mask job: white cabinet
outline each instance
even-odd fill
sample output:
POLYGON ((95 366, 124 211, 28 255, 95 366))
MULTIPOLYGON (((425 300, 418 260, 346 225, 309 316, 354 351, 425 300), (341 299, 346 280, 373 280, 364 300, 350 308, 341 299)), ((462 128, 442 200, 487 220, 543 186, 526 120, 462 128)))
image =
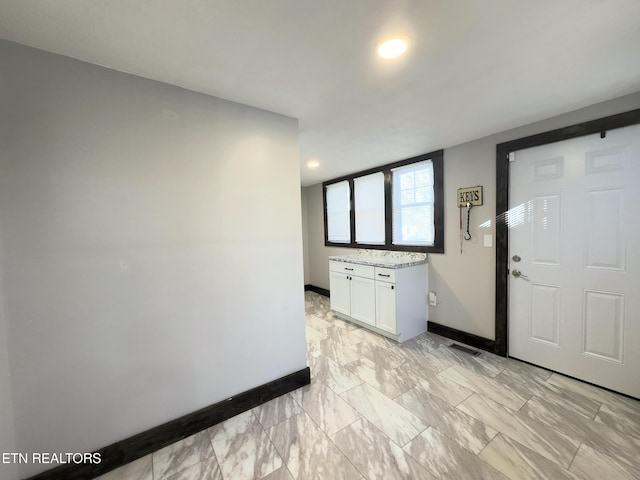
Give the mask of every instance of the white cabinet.
POLYGON ((330 273, 330 287, 331 295, 330 300, 331 310, 369 325, 375 325, 376 321, 375 311, 375 283, 373 279, 374 271, 373 267, 367 268, 361 268, 366 266, 348 264, 340 261, 341 265, 334 265, 330 273))
POLYGON ((339 261, 330 261, 330 293, 331 309, 340 317, 398 341, 404 341, 426 331, 427 327, 428 311, 426 302, 427 292, 427 273, 426 264, 422 264, 399 268, 392 268, 339 261))
POLYGON ((350 316, 351 312, 350 305, 351 302, 350 297, 350 284, 349 277, 346 273, 332 271, 330 274, 330 290, 331 294, 330 299, 330 303, 331 309, 344 315, 350 316))
POLYGON ((376 311, 376 326, 380 329, 393 334, 396 334, 396 295, 395 284, 380 281, 376 281, 375 291, 376 311))
POLYGON ((351 290, 351 317, 359 321, 372 325, 376 325, 375 294, 375 280, 364 277, 350 276, 351 290))

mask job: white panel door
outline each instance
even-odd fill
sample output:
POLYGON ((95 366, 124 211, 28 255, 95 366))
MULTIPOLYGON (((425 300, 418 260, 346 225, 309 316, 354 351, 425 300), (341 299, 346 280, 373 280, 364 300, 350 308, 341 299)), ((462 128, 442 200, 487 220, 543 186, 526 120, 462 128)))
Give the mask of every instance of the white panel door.
POLYGON ((508 217, 509 235, 509 355, 593 383, 640 398, 640 125, 607 131, 604 139, 598 134, 518 151, 510 165, 510 184, 508 217))
POLYGON ((396 292, 394 284, 384 282, 376 281, 376 327, 393 334, 397 334, 396 319, 396 292))
POLYGON ((374 280, 367 278, 354 276, 350 276, 351 290, 351 317, 359 321, 375 326, 375 284, 374 280))
POLYGON ((332 310, 348 316, 351 314, 350 305, 350 276, 343 273, 330 271, 330 305, 332 310))

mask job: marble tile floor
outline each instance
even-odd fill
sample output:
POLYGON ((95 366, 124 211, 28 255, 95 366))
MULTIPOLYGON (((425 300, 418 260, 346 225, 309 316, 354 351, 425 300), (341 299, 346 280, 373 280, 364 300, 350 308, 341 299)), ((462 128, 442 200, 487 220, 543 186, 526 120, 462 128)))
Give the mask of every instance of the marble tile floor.
POLYGON ((427 333, 400 345, 335 317, 330 310, 328 299, 312 292, 305 292, 308 362, 311 369, 312 383, 100 477, 100 480, 312 480, 443 479, 478 480, 609 480, 640 479, 640 402, 520 362, 483 352, 478 358, 450 349, 451 340, 427 333))

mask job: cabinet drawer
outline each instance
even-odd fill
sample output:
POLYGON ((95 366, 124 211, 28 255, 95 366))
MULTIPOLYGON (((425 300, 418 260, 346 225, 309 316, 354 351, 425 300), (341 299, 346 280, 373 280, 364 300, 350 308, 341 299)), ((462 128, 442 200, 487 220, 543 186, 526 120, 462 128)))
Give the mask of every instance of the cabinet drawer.
POLYGON ((379 281, 389 282, 391 283, 395 283, 395 269, 380 267, 375 267, 375 279, 379 281))
POLYGON ((375 267, 371 266, 335 261, 330 261, 330 271, 336 272, 340 272, 357 276, 373 279, 374 277, 374 271, 375 267))

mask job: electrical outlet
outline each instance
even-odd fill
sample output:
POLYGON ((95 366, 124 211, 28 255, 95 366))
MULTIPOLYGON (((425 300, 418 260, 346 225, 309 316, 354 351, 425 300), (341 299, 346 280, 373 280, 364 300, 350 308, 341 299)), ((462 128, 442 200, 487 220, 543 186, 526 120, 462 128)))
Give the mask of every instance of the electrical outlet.
POLYGON ((493 236, 490 234, 485 234, 484 237, 484 247, 485 247, 489 248, 493 246, 493 236))

